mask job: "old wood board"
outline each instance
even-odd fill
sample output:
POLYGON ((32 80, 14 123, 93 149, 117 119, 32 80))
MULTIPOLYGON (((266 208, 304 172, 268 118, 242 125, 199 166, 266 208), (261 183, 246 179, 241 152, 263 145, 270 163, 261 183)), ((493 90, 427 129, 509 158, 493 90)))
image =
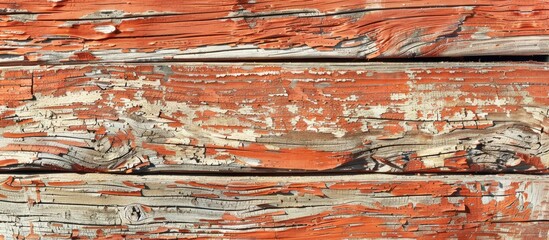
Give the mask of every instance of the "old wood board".
POLYGON ((549 164, 549 63, 325 63, 319 64, 181 63, 177 64, 88 65, 50 67, 16 67, 0 69, 0 88, 4 93, 0 99, 5 104, 0 110, 0 165, 3 170, 30 168, 48 170, 132 172, 284 172, 510 172, 547 172, 549 164))
POLYGON ((428 57, 486 55, 549 55, 549 0, 465 0, 461 1, 439 0, 398 1, 394 0, 357 1, 323 0, 308 1, 298 0, 188 0, 184 1, 164 0, 104 0, 100 1, 68 0, 43 1, 33 0, 0 0, 0 62, 4 64, 32 64, 99 61, 108 62, 160 61, 194 59, 278 59, 301 58, 394 58, 421 56, 428 57))
POLYGON ((546 239, 549 228, 548 190, 549 184, 546 177, 521 175, 503 176, 428 176, 363 175, 300 177, 235 177, 191 176, 152 176, 85 174, 48 174, 44 175, 0 175, 0 235, 7 239, 72 239, 76 238, 111 239, 235 238, 240 239, 318 239, 365 238, 388 239, 406 238, 437 239, 546 239))
POLYGON ((407 1, 385 0, 298 0, 100 0, 0 0, 0 239, 430 239, 549 239, 549 62, 549 0, 423 0, 407 1))

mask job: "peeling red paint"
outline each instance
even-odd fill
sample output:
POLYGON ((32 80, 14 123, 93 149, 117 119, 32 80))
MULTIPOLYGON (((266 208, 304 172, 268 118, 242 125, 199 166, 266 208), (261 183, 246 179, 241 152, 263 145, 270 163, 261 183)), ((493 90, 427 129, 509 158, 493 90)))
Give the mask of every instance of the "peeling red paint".
MULTIPOLYGON (((21 187, 6 192, 2 200, 16 203, 19 196, 28 197, 35 205, 39 202, 53 207, 49 211, 57 209, 71 210, 71 219, 79 219, 79 224, 54 223, 43 229, 41 221, 31 221, 35 229, 21 228, 20 235, 35 234, 39 237, 68 235, 91 239, 207 238, 248 238, 261 239, 284 238, 292 239, 321 238, 335 239, 348 238, 376 238, 391 239, 402 238, 465 239, 482 237, 492 239, 520 237, 528 236, 533 239, 543 239, 549 229, 545 222, 547 212, 541 205, 546 202, 547 181, 542 177, 519 175, 510 176, 502 175, 495 179, 485 176, 403 176, 399 175, 302 177, 240 177, 153 176, 139 177, 131 175, 121 179, 113 175, 75 175, 59 176, 49 174, 30 177, 11 176, 3 183, 21 187), (35 191, 43 196, 38 202, 28 191, 35 191), (64 184, 65 178, 71 178, 79 184, 64 184), (94 218, 89 219, 90 209, 93 209, 94 218), (144 186, 140 191, 134 191, 135 186, 144 186), (125 200, 129 201, 126 206, 118 204, 125 200), (112 218, 118 221, 107 224, 112 218), (170 188, 165 187, 173 183, 177 183, 170 188), (97 193, 103 194, 98 199, 97 193), (63 198, 67 194, 73 196, 63 198)), ((43 208, 35 206, 23 209, 21 214, 39 214, 43 208)), ((30 225, 25 216, 14 214, 24 220, 21 224, 30 225)))
POLYGON ((43 132, 25 133, 12 133, 6 132, 2 134, 3 137, 8 138, 17 138, 34 137, 42 137, 47 136, 47 132, 43 132))
POLYGON ((3 159, 5 160, 0 160, 0 167, 2 167, 14 165, 18 164, 20 162, 16 159, 3 159))
MULTIPOLYGON (((515 0, 497 1, 463 1, 458 4, 446 1, 417 1, 406 3, 390 0, 372 2, 354 1, 343 3, 339 1, 327 0, 306 4, 296 1, 274 1, 244 2, 230 0, 218 2, 199 2, 195 1, 159 3, 151 0, 111 1, 101 3, 65 1, 62 5, 53 6, 28 0, 18 1, 16 5, 0 2, 0 7, 37 15, 24 20, 3 15, 1 27, 5 30, 1 41, 5 46, 1 53, 22 56, 29 61, 97 61, 103 59, 99 55, 105 51, 116 51, 120 54, 131 53, 152 54, 167 50, 184 50, 210 46, 246 46, 253 45, 258 48, 290 52, 292 48, 309 47, 318 52, 334 52, 333 56, 340 52, 334 50, 340 49, 352 52, 348 57, 361 57, 362 45, 373 44, 366 53, 366 57, 441 56, 475 55, 475 50, 466 50, 477 45, 487 44, 494 47, 477 50, 493 54, 504 52, 494 41, 504 44, 512 43, 516 37, 538 36, 540 43, 547 37, 546 2, 542 0, 531 1, 526 3, 515 0), (71 54, 56 60, 47 57, 51 52, 71 54), (101 12, 108 5, 110 10, 118 16, 112 16, 101 12), (14 40, 25 44, 10 44, 14 40)), ((538 45, 539 50, 514 44, 516 54, 540 54, 547 50, 543 44, 538 45)), ((161 54, 160 60, 173 58, 174 54, 161 54)), ((246 58, 262 57, 254 54, 245 54, 246 58)), ((305 52, 297 55, 307 57, 305 52)))
MULTIPOLYGON (((269 169, 308 171, 344 171, 348 168, 361 171, 440 172, 547 171, 546 162, 536 148, 546 143, 544 132, 548 121, 542 109, 547 100, 546 64, 538 63, 523 64, 431 64, 427 66, 410 64, 327 66, 271 64, 252 64, 246 65, 212 64, 70 66, 59 68, 25 70, 17 69, 2 70, 11 79, 34 78, 32 86, 37 101, 18 100, 0 112, 0 125, 5 142, 0 148, 2 152, 29 152, 59 155, 72 163, 75 171, 108 171, 133 172, 137 169, 161 166, 184 171, 186 163, 208 169, 210 164, 240 170, 265 171, 269 169), (489 153, 481 148, 501 149, 502 144, 520 138, 524 146, 514 148, 511 160, 503 150, 489 153), (15 132, 10 126, 29 127, 43 130, 31 132, 15 132), (73 154, 87 154, 84 159, 96 159, 89 162, 74 162, 73 154), (70 140, 62 136, 75 136, 81 140, 70 140), (35 107, 35 102, 41 102, 45 106, 35 107), (43 122, 54 124, 52 129, 43 122), (440 142, 447 147, 438 149, 440 142), (497 159, 509 159, 504 163, 497 159)), ((16 159, 18 167, 28 161, 9 155, 1 160, 16 159)))
POLYGON ((47 183, 47 184, 51 186, 67 186, 82 185, 86 183, 84 181, 80 181, 76 180, 77 181, 66 181, 60 182, 62 181, 54 182, 51 181, 47 183))
POLYGON ((269 168, 294 169, 315 170, 322 170, 331 169, 352 160, 349 156, 350 152, 343 152, 333 153, 316 151, 304 148, 285 149, 275 150, 270 150, 261 145, 254 144, 245 148, 231 149, 227 151, 237 157, 243 157, 260 161, 259 166, 269 168))

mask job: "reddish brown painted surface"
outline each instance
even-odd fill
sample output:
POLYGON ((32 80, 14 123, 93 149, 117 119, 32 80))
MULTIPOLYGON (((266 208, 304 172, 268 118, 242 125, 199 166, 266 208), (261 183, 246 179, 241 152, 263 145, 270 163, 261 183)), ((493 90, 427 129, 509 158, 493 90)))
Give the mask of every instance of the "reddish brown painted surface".
POLYGON ((389 63, 361 64, 214 64, 189 63, 170 65, 108 65, 18 68, 0 69, 0 84, 16 91, 2 98, 5 104, 0 111, 0 165, 5 170, 29 167, 50 170, 64 170, 88 172, 183 171, 278 172, 282 171, 385 172, 546 172, 549 165, 549 100, 548 63, 429 63, 407 64, 389 63))
POLYGON ((522 1, 518 0, 470 0, 457 2, 445 0, 396 1, 392 0, 368 1, 341 1, 335 0, 299 1, 256 0, 250 1, 231 0, 203 1, 110 0, 101 2, 70 0, 50 1, 19 0, 0 2, 0 9, 3 13, 0 17, 0 54, 4 54, 2 62, 47 62, 128 61, 212 58, 220 59, 243 58, 281 58, 340 57, 355 58, 435 56, 494 55, 515 55, 548 54, 549 1, 545 0, 522 1))
POLYGON ((549 234, 549 168, 549 64, 532 62, 486 63, 332 63, 320 61, 327 58, 392 58, 500 55, 549 55, 549 0, 418 0, 414 1, 268 0, 126 0, 4 0, 0 2, 0 172, 0 213, 0 239, 401 239, 546 239, 549 234), (281 59, 289 61, 314 58, 318 63, 239 63, 234 61, 254 59, 281 59), (192 60, 230 60, 226 63, 175 63, 192 60), (84 173, 31 175, 33 170, 84 173), (469 173, 503 173, 509 175, 454 175, 469 173), (337 173, 405 173, 396 175, 337 173), (130 173, 171 173, 159 175, 135 175, 130 173), (183 175, 210 172, 208 176, 183 175), (89 173, 128 173, 122 175, 89 173))
POLYGON ((398 238, 425 239, 547 239, 549 212, 546 207, 549 185, 546 177, 521 175, 505 176, 436 176, 426 177, 377 175, 347 176, 343 180, 336 176, 312 177, 224 177, 168 176, 125 176, 123 181, 118 175, 74 174, 20 176, 2 175, 0 215, 0 234, 5 238, 27 238, 142 239, 204 238, 265 239, 281 238, 285 239, 398 238), (16 232, 8 219, 18 219, 16 232))

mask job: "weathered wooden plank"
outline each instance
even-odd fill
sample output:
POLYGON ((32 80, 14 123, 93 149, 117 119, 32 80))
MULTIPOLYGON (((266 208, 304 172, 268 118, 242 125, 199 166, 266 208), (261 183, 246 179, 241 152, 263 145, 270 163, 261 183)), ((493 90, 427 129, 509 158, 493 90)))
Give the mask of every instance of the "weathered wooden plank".
POLYGON ((401 1, 393 0, 360 1, 322 0, 309 1, 293 0, 207 0, 167 1, 147 0, 112 0, 94 1, 72 0, 39 1, 35 0, 5 0, 0 2, 0 62, 8 63, 27 62, 42 62, 55 63, 71 61, 140 61, 184 59, 225 59, 229 58, 248 59, 328 57, 333 58, 360 58, 430 56, 515 55, 549 54, 549 0, 466 0, 462 1, 436 0, 401 1))
POLYGON ((322 63, 308 64, 216 64, 187 63, 170 65, 112 65, 6 68, 0 70, 0 135, 0 164, 3 170, 30 168, 49 170, 132 172, 137 171, 205 171, 256 172, 321 171, 344 172, 547 172, 549 164, 549 63, 423 63, 417 64, 387 63, 355 64, 322 63))
POLYGON ((391 238, 480 239, 546 239, 549 229, 549 182, 545 176, 512 175, 490 176, 404 176, 382 175, 294 177, 218 177, 196 176, 152 176, 84 174, 47 174, 43 175, 0 175, 0 235, 7 239, 58 239, 62 238, 127 239, 215 238, 263 239, 284 238, 295 239, 326 238, 330 239, 353 238, 366 238, 387 239, 391 238))

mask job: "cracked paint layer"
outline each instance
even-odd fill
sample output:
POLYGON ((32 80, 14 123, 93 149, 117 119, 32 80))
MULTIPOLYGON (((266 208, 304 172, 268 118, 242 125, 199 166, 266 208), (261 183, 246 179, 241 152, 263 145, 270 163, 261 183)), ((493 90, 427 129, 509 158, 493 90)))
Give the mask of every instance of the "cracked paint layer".
POLYGON ((409 57, 420 56, 430 57, 480 55, 543 55, 549 53, 548 15, 548 0, 521 1, 517 0, 490 1, 486 0, 468 0, 457 3, 445 0, 432 1, 426 0, 407 2, 392 0, 370 1, 348 1, 324 0, 308 2, 294 0, 282 1, 271 0, 253 1, 222 0, 218 1, 203 1, 109 0, 100 2, 71 0, 51 1, 20 0, 15 2, 0 2, 0 63, 6 64, 23 63, 41 63, 139 61, 161 61, 177 59, 219 59, 236 58, 243 59, 324 57, 343 58, 409 57))
POLYGON ((538 172, 547 172, 549 164, 549 104, 548 63, 380 63, 358 64, 321 63, 313 64, 182 63, 178 64, 123 64, 44 67, 5 67, 0 69, 0 108, 0 170, 26 169, 63 170, 82 172, 306 172, 538 172))
POLYGON ((332 239, 350 238, 401 239, 547 239, 549 212, 546 207, 549 196, 549 182, 544 176, 513 175, 487 176, 402 176, 376 174, 356 176, 262 177, 233 177, 148 175, 142 176, 129 175, 124 177, 102 174, 48 174, 44 175, 0 175, 0 219, 0 236, 6 239, 57 239, 66 238, 89 239, 169 239, 193 238, 254 239, 308 239, 312 237, 332 239))

